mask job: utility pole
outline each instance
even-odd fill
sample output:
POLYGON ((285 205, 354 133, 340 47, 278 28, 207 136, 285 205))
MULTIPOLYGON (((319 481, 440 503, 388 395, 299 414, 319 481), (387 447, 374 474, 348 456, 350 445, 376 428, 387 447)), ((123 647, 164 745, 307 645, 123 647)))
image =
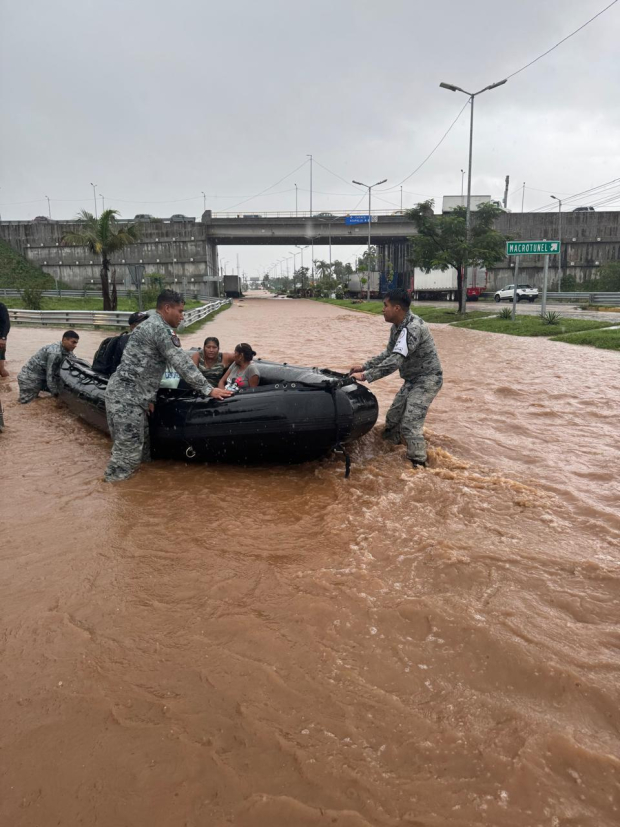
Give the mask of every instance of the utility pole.
POLYGON ((51 221, 51 205, 50 198, 47 196, 45 196, 48 202, 48 215, 51 221))
POLYGON ((561 212, 562 200, 551 194, 551 198, 558 201, 559 213, 558 211, 559 219, 559 224, 558 239, 560 243, 560 248, 558 254, 558 292, 561 293, 562 267, 561 254, 562 256, 562 214, 561 212))
POLYGON ((298 186, 295 182, 294 187, 295 185, 295 215, 297 218, 298 214, 298 186))
POLYGON ((370 273, 371 251, 371 192, 372 188, 384 183, 388 180, 384 179, 372 185, 366 185, 358 181, 353 181, 354 184, 368 188, 369 201, 368 214, 368 260, 367 265, 368 269, 367 290, 367 301, 370 301, 370 273))
POLYGON ((521 211, 523 214, 524 210, 524 205, 525 187, 525 182, 523 182, 522 201, 522 209, 521 211))
POLYGON ((403 207, 403 188, 401 184, 400 189, 400 209, 402 213, 403 207))
MULTIPOLYGON (((470 100, 470 135, 469 146, 468 179, 466 214, 466 243, 468 249, 471 237, 471 188, 472 166, 473 140, 474 106, 475 97, 486 91, 496 88, 506 83, 508 79, 503 79, 484 88, 475 93, 470 93, 459 87, 444 82, 440 83, 440 87, 455 92, 459 91, 467 95, 470 100)), ((467 265, 465 265, 461 278, 461 289, 459 299, 459 312, 466 312, 467 286, 467 265)))
POLYGON ((507 207, 508 199, 509 179, 509 175, 506 175, 505 182, 505 186, 503 202, 504 209, 508 208, 507 207))
POLYGON ((464 194, 464 180, 465 172, 462 168, 461 171, 461 206, 465 205, 464 204, 463 202, 464 200, 463 196, 464 194))
POLYGON ((95 216, 96 220, 98 218, 97 211, 97 202, 96 189, 97 185, 91 182, 91 187, 93 188, 93 192, 95 208, 95 216))
POLYGON ((203 212, 207 211, 206 210, 206 195, 204 191, 201 192, 201 193, 203 197, 203 212))
POLYGON ((102 201, 102 212, 106 211, 105 210, 105 204, 104 195, 102 194, 101 193, 99 197, 100 197, 102 201))

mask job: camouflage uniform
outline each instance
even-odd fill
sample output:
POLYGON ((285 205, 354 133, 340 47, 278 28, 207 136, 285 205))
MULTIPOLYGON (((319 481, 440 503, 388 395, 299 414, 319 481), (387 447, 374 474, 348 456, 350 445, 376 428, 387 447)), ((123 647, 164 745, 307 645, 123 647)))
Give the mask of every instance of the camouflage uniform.
POLYGON ((155 403, 158 389, 167 364, 173 367, 189 385, 207 396, 214 389, 200 373, 192 361, 190 356, 181 349, 181 343, 174 331, 163 319, 159 313, 155 313, 137 327, 129 337, 120 365, 109 380, 105 395, 107 420, 113 442, 112 454, 105 473, 105 481, 116 481, 128 478, 136 471, 141 462, 149 459, 149 435, 147 413, 150 404, 155 403))
POLYGON ((58 395, 61 385, 59 370, 64 358, 71 355, 71 351, 67 350, 59 343, 54 343, 43 347, 33 355, 30 359, 22 368, 17 378, 19 387, 19 402, 25 404, 30 402, 37 397, 40 391, 48 391, 54 395, 58 395))
POLYGON ((404 383, 395 398, 386 416, 384 438, 398 445, 404 437, 407 445, 407 457, 416 463, 425 463, 427 458, 423 427, 429 406, 441 388, 443 381, 442 369, 432 336, 425 322, 409 312, 400 326, 392 325, 389 341, 386 350, 363 365, 366 381, 372 382, 390 374, 398 368, 404 383))

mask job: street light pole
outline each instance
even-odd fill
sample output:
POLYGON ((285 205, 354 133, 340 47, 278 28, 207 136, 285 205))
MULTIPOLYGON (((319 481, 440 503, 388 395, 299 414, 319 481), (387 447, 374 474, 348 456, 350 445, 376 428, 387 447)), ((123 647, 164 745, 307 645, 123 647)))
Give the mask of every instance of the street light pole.
POLYGON ((561 210, 562 200, 551 194, 551 198, 558 201, 559 213, 559 222, 558 239, 560 243, 559 247, 558 258, 558 292, 561 292, 562 268, 562 263, 561 259, 562 251, 562 215, 561 210))
POLYGON ((50 198, 47 196, 45 196, 48 202, 48 215, 51 221, 51 205, 50 198))
POLYGON ((295 182, 294 187, 295 185, 295 215, 297 218, 298 214, 298 186, 295 182))
MULTIPOLYGON (((460 87, 442 82, 439 87, 455 92, 461 92, 467 95, 470 100, 470 136, 469 147, 468 180, 466 211, 466 241, 467 247, 469 246, 471 225, 471 186, 473 143, 474 98, 486 91, 496 88, 506 83, 508 79, 504 79, 482 89, 475 93, 470 93, 460 87)), ((459 312, 466 312, 467 280, 467 264, 464 265, 461 277, 461 288, 459 298, 459 312)))
MULTIPOLYGON (((206 210, 206 195, 204 191, 201 191, 201 193, 203 197, 203 214, 206 210)), ((217 208, 217 203, 216 206, 217 208)))
POLYGON ((388 180, 384 179, 372 185, 366 185, 358 181, 353 181, 354 184, 368 188, 369 201, 368 216, 368 260, 367 265, 368 269, 367 290, 367 301, 370 301, 370 272, 371 250, 371 192, 372 188, 384 183, 388 180))
POLYGON ((94 200, 95 208, 95 216, 96 220, 98 218, 97 211, 97 202, 96 189, 97 185, 91 182, 91 186, 93 189, 94 200))
POLYGON ((106 211, 105 210, 105 204, 104 195, 102 194, 101 193, 99 197, 102 199, 102 212, 106 211))

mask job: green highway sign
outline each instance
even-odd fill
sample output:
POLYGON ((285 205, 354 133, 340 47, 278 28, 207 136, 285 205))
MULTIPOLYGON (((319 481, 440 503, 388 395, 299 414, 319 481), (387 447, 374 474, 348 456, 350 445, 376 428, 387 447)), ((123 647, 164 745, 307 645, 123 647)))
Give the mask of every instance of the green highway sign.
POLYGON ((558 254, 560 251, 560 241, 546 241, 548 240, 538 241, 510 241, 506 243, 506 256, 527 255, 541 255, 558 254))

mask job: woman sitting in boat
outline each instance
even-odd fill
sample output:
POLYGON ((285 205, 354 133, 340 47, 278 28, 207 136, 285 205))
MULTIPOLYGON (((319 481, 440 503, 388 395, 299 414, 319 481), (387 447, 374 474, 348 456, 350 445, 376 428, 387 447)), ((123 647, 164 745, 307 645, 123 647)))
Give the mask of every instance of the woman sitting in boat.
POLYGON ((258 386, 260 378, 259 369, 252 361, 256 353, 248 343, 240 343, 235 347, 234 356, 234 361, 219 382, 218 387, 223 389, 232 390, 237 390, 245 388, 258 386))
POLYGON ((212 386, 216 387, 224 375, 226 371, 234 362, 234 353, 221 353, 219 339, 213 336, 210 336, 205 339, 202 349, 192 354, 192 360, 202 374, 212 386))

